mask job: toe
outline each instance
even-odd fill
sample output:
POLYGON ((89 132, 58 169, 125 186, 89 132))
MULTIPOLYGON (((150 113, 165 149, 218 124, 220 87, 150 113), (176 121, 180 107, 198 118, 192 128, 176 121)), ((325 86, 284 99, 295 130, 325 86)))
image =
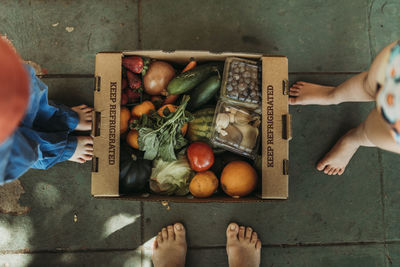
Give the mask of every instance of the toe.
POLYGON ((153 243, 153 249, 157 249, 158 247, 158 243, 157 238, 156 238, 153 243))
POLYGON ((82 158, 86 161, 91 160, 92 159, 92 155, 89 155, 85 154, 80 157, 82 158))
POLYGON ((328 173, 328 175, 333 175, 333 174, 335 170, 335 168, 331 168, 328 173))
POLYGON ((296 84, 302 86, 304 86, 306 83, 307 82, 301 81, 297 81, 296 84))
POLYGON ((291 88, 292 90, 292 88, 295 89, 300 89, 301 87, 301 85, 300 85, 296 83, 297 84, 293 84, 291 88))
POLYGON ((333 175, 337 175, 339 171, 339 168, 335 168, 332 174, 333 175))
POLYGON ((81 163, 85 163, 86 161, 86 160, 80 157, 81 158, 77 158, 75 162, 81 163))
POLYGON ((338 173, 338 175, 342 175, 343 174, 345 169, 343 168, 341 168, 338 173))
POLYGON ((163 240, 166 240, 164 241, 168 240, 168 232, 166 228, 164 228, 166 227, 162 228, 162 236, 163 240))
POLYGON ((227 239, 235 239, 237 240, 238 231, 239 227, 236 223, 230 223, 227 228, 226 235, 227 235, 227 239))
POLYGON ((257 247, 255 248, 259 250, 260 248, 261 250, 262 245, 260 240, 258 240, 255 246, 257 247))
POLYGON ((157 243, 160 244, 163 242, 162 234, 163 233, 159 232, 156 239, 157 243))
POLYGON ((323 171, 325 168, 327 164, 324 160, 322 160, 317 164, 317 168, 319 171, 323 171))
POLYGON ((81 158, 76 158, 72 159, 72 158, 68 160, 70 161, 80 163, 84 163, 87 161, 81 158))
POLYGON ((175 239, 178 241, 182 242, 186 242, 185 235, 185 229, 183 225, 184 224, 179 223, 175 223, 174 226, 175 239))
POLYGON ((85 145, 89 144, 93 145, 93 138, 89 136, 85 137, 84 143, 85 145))
POLYGON ((298 91, 290 91, 289 94, 291 96, 299 96, 300 94, 300 92, 298 91))
POLYGON ((244 226, 240 226, 239 229, 239 236, 238 234, 239 240, 244 240, 245 236, 245 228, 244 226))
POLYGON ((256 232, 253 232, 251 238, 251 243, 256 244, 256 243, 258 240, 258 236, 256 232))
POLYGON ((171 240, 175 240, 175 238, 174 229, 172 225, 169 225, 167 228, 168 235, 168 239, 171 240))
POLYGON ((245 235, 245 239, 250 242, 252 234, 253 231, 251 227, 247 227, 246 230, 245 235))
POLYGON ((83 147, 85 147, 85 151, 90 152, 94 151, 93 150, 93 145, 87 144, 83 147))
POLYGON ((86 155, 93 156, 93 149, 91 150, 86 150, 85 148, 85 153, 86 155))
POLYGON ((324 169, 324 173, 327 174, 329 174, 330 170, 332 169, 330 165, 329 165, 324 169))

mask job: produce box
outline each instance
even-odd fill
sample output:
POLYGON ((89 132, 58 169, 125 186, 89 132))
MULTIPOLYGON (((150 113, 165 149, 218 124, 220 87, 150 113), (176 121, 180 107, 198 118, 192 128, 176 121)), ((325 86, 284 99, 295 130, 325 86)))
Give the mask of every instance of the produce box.
POLYGON ((263 201, 269 199, 288 199, 288 175, 290 128, 290 117, 288 109, 288 62, 285 56, 265 56, 261 54, 237 53, 214 53, 203 51, 130 51, 128 52, 101 52, 96 55, 95 72, 94 107, 94 115, 92 135, 94 136, 94 155, 92 163, 92 183, 91 192, 94 197, 110 197, 146 201, 200 202, 242 202, 263 201), (208 198, 195 198, 190 194, 186 196, 168 196, 149 193, 140 193, 129 195, 120 195, 119 188, 120 141, 120 127, 122 58, 129 55, 143 56, 184 66, 188 63, 190 58, 194 58, 199 63, 211 61, 224 61, 229 57, 242 58, 259 62, 262 75, 262 101, 261 124, 262 176, 258 190, 249 196, 241 198, 233 198, 224 194, 216 194, 208 198))

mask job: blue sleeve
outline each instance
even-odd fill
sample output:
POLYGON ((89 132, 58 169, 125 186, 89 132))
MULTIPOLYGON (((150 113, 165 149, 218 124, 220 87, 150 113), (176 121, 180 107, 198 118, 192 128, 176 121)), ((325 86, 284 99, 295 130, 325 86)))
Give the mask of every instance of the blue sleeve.
POLYGON ((0 185, 5 183, 10 182, 18 178, 31 168, 38 158, 38 153, 39 145, 33 140, 28 137, 18 128, 15 133, 4 142, 0 146, 0 154, 2 157, 0 160, 0 185))
POLYGON ((63 105, 50 104, 48 100, 48 87, 36 76, 33 68, 27 65, 26 67, 30 77, 30 100, 26 115, 22 122, 23 125, 29 128, 37 128, 42 131, 66 131, 70 132, 75 129, 79 122, 79 115, 74 111, 63 105))

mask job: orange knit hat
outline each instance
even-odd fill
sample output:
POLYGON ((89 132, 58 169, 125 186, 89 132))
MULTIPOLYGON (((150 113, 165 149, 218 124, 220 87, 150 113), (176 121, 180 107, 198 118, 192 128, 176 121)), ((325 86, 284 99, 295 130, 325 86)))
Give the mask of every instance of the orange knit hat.
POLYGON ((10 136, 18 126, 24 115, 29 101, 29 81, 27 72, 23 66, 21 59, 10 45, 0 37, 0 144, 10 136))

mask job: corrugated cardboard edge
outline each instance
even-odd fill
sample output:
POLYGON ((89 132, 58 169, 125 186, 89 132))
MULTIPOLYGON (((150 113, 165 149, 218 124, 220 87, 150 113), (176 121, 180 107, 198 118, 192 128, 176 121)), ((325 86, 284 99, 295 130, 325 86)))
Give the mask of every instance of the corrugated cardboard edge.
MULTIPOLYGON (((288 103, 288 96, 285 88, 288 78, 288 61, 286 57, 262 57, 262 117, 263 115, 262 124, 262 175, 263 179, 261 191, 261 197, 269 199, 288 199, 289 189, 288 183, 289 179, 286 170, 289 157, 289 137, 283 137, 291 134, 284 134, 283 131, 287 128, 283 118, 289 114, 288 103)), ((286 118, 290 121, 290 115, 286 118)))
POLYGON ((94 196, 119 196, 119 165, 120 143, 120 114, 121 80, 121 73, 122 53, 97 53, 96 58, 95 71, 96 83, 94 95, 94 110, 95 118, 92 133, 94 137, 94 158, 92 172, 91 194, 94 196))

